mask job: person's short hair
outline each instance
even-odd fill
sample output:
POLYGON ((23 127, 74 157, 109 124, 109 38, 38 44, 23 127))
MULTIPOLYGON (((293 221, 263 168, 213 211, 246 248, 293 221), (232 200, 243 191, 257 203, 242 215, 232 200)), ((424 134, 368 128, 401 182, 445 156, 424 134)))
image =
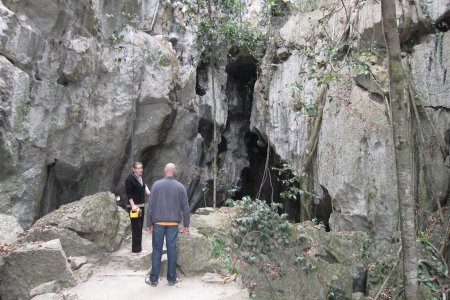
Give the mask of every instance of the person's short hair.
POLYGON ((132 168, 135 169, 138 165, 142 165, 143 166, 142 162, 138 161, 134 161, 136 162, 133 162, 132 168))

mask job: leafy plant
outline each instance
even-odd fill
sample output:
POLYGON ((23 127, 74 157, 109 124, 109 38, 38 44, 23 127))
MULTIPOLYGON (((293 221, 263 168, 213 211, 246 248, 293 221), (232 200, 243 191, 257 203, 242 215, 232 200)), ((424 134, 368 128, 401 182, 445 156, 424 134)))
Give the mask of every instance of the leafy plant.
POLYGON ((288 164, 283 164, 281 168, 272 167, 272 169, 278 172, 278 180, 282 183, 284 190, 280 193, 280 197, 284 200, 289 200, 296 201, 303 197, 307 198, 315 194, 300 189, 301 178, 299 174, 293 169, 293 167, 288 164))
POLYGON ((282 15, 283 11, 283 7, 282 7, 285 1, 277 0, 267 0, 263 2, 265 3, 264 4, 263 8, 267 16, 268 15, 274 16, 278 16, 282 15))
POLYGON ((308 239, 308 235, 303 233, 299 235, 299 241, 302 243, 307 241, 308 239))
POLYGON ((392 268, 393 264, 397 264, 394 262, 387 261, 383 259, 377 259, 374 264, 371 265, 371 268, 369 268, 369 274, 372 279, 375 279, 380 281, 387 276, 392 268))
POLYGON ((274 247, 278 247, 283 245, 287 245, 290 243, 289 239, 292 233, 291 226, 287 220, 287 215, 277 213, 283 205, 274 203, 270 207, 266 202, 259 200, 253 201, 250 197, 246 196, 241 199, 243 200, 229 201, 227 203, 233 205, 238 205, 246 215, 236 220, 235 228, 232 231, 232 236, 237 247, 242 251, 247 253, 245 258, 255 261, 254 256, 261 254, 270 254, 274 247))
POLYGON ((220 257, 224 255, 225 253, 225 248, 226 242, 225 238, 221 235, 217 234, 213 234, 211 240, 213 247, 211 255, 214 257, 220 257))
POLYGON ((138 16, 137 14, 126 11, 123 11, 122 14, 128 21, 129 22, 133 24, 137 23, 138 21, 138 16))
POLYGON ((244 55, 249 55, 258 60, 262 58, 262 45, 261 32, 248 21, 242 21, 243 10, 245 6, 244 2, 240 0, 212 1, 208 0, 204 1, 198 0, 199 7, 205 6, 212 8, 207 10, 198 8, 189 10, 192 14, 199 15, 201 19, 196 34, 198 43, 201 48, 202 53, 208 52, 212 53, 218 46, 222 45, 228 50, 234 49, 244 55))
POLYGON ((360 243, 359 248, 361 256, 364 259, 368 259, 371 255, 370 251, 374 244, 374 240, 372 236, 366 233, 363 236, 362 240, 360 243))
POLYGON ((326 229, 326 228, 325 224, 320 220, 315 218, 311 220, 313 221, 312 222, 316 225, 313 226, 318 229, 326 229))
POLYGON ((343 288, 336 284, 332 282, 328 286, 327 300, 343 300, 347 299, 346 294, 345 296, 345 291, 343 288))
POLYGON ((148 55, 152 60, 157 62, 160 67, 166 67, 170 65, 170 60, 168 56, 159 48, 151 48, 143 47, 142 49, 145 55, 148 55))
POLYGON ((308 274, 309 273, 315 272, 317 270, 317 266, 316 266, 310 262, 306 262, 305 266, 303 267, 303 271, 308 274))
POLYGON ((123 44, 124 42, 124 35, 120 34, 116 33, 118 32, 113 32, 112 34, 107 37, 107 39, 115 51, 121 51, 126 48, 125 47, 123 44))

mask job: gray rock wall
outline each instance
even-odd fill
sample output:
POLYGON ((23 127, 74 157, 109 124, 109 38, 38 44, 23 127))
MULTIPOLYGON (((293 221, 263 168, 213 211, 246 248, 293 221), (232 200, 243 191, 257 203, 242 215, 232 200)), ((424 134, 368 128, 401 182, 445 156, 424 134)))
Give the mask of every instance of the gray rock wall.
MULTIPOLYGON (((5 1, 1 6, 3 26, 0 49, 2 104, 2 139, 0 149, 2 158, 1 191, 1 211, 15 215, 23 226, 29 226, 37 218, 64 204, 101 190, 112 190, 120 194, 125 176, 129 173, 131 162, 143 158, 149 148, 156 147, 163 156, 153 160, 146 177, 149 181, 162 175, 162 166, 169 161, 179 162, 182 178, 189 183, 188 173, 190 166, 188 154, 196 134, 196 114, 189 102, 181 103, 175 94, 180 85, 180 68, 171 43, 161 36, 151 36, 123 24, 133 22, 125 17, 125 12, 140 12, 140 7, 148 7, 149 3, 125 2, 123 7, 80 1, 38 3, 31 1, 5 1), (161 146, 166 142, 171 145, 168 151, 161 146)), ((138 18, 151 18, 149 16, 136 14, 138 18)), ((148 19, 141 26, 149 23, 148 19)))
MULTIPOLYGON (((348 34, 354 37, 354 44, 347 50, 363 54, 359 57, 355 55, 354 63, 362 59, 372 74, 360 75, 357 65, 341 65, 338 58, 334 63, 334 73, 336 77, 330 80, 314 164, 315 194, 320 195, 329 194, 333 207, 329 222, 331 230, 359 230, 375 232, 381 238, 390 238, 397 227, 398 204, 396 195, 395 168, 392 136, 383 95, 388 90, 387 77, 387 66, 382 54, 376 54, 380 46, 384 44, 381 28, 381 14, 379 4, 368 1, 351 10, 348 0, 346 10, 342 8, 328 18, 326 11, 293 12, 276 32, 274 58, 265 63, 268 76, 257 81, 256 85, 265 85, 265 80, 269 79, 266 96, 255 94, 252 115, 252 128, 270 142, 277 154, 301 172, 303 167, 305 146, 311 133, 310 121, 314 118, 314 111, 308 114, 305 108, 314 103, 318 90, 317 76, 321 71, 320 65, 330 57, 329 49, 342 35, 347 17, 352 21, 348 34), (300 111, 296 106, 300 100, 300 111)), ((423 213, 420 218, 421 227, 431 211, 437 210, 437 202, 445 203, 448 198, 450 174, 445 162, 448 152, 441 151, 439 145, 444 144, 443 140, 450 125, 447 71, 449 67, 447 45, 448 33, 437 33, 425 37, 415 46, 410 54, 404 54, 406 66, 410 66, 411 78, 422 100, 415 99, 420 111, 419 121, 414 117, 418 129, 412 139, 415 150, 415 163, 413 167, 418 183, 416 194, 423 213), (421 139, 420 130, 426 140, 421 139)), ((407 5, 406 9, 398 5, 398 20, 411 19, 411 27, 407 27, 399 21, 403 39, 408 39, 422 29, 417 19, 415 7, 407 5)), ((448 13, 448 9, 438 1, 427 6, 433 21, 448 13)))

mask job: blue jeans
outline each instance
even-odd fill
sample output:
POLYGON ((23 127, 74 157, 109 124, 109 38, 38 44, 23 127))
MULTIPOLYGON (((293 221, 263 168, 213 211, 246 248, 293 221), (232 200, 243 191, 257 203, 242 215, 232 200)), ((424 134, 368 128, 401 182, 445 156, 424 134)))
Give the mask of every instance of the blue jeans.
POLYGON ((175 282, 177 278, 176 271, 176 241, 178 233, 178 225, 170 226, 164 226, 156 224, 153 224, 152 245, 153 250, 152 253, 152 266, 150 274, 150 278, 151 282, 158 282, 160 272, 162 252, 164 237, 166 240, 166 244, 168 261, 167 280, 170 282, 175 282))

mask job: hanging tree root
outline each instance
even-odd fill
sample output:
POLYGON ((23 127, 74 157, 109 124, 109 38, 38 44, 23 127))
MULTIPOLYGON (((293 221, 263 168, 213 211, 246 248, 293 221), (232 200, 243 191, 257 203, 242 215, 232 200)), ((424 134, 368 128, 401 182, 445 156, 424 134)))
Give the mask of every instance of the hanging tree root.
MULTIPOLYGON (((322 123, 324 106, 325 106, 326 96, 328 89, 327 85, 324 84, 320 86, 318 95, 315 102, 318 106, 318 115, 314 120, 312 126, 312 130, 305 149, 303 157, 303 169, 302 174, 301 185, 300 189, 306 191, 310 191, 311 189, 312 181, 309 174, 311 170, 312 164, 312 160, 316 151, 319 139, 319 135, 322 123)), ((308 209, 308 204, 304 196, 301 196, 301 209, 300 220, 311 220, 311 214, 308 209)))

